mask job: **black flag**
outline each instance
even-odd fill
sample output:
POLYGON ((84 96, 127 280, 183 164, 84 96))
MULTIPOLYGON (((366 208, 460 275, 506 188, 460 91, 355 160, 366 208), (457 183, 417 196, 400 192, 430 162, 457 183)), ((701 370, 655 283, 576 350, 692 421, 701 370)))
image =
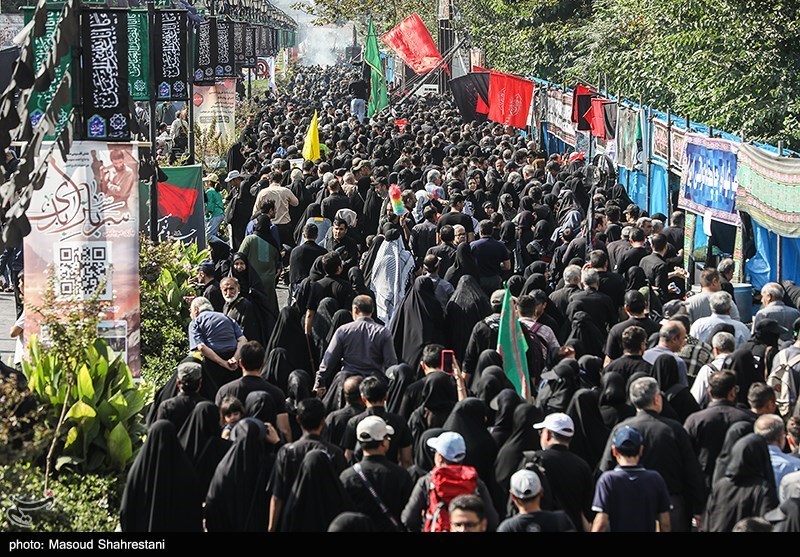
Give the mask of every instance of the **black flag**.
POLYGON ((463 76, 450 80, 449 84, 457 106, 464 122, 470 122, 474 121, 483 122, 487 120, 488 106, 489 72, 473 72, 463 76))
POLYGON ((240 68, 245 66, 245 49, 244 45, 246 24, 241 22, 234 22, 233 32, 234 58, 236 68, 240 68))
POLYGON ((155 64, 154 72, 158 100, 167 100, 188 101, 187 48, 187 12, 180 10, 156 10, 154 36, 156 41, 155 64))
POLYGON ((83 11, 82 16, 83 99, 84 131, 88 139, 117 140, 130 140, 130 116, 128 94, 128 52, 127 15, 122 10, 92 9, 83 11))
POLYGON ((243 67, 252 68, 256 66, 256 27, 252 26, 246 26, 244 36, 244 57, 245 59, 243 67))
POLYGON ((219 18, 217 20, 217 56, 216 77, 236 77, 234 61, 234 37, 233 29, 234 25, 232 21, 224 21, 219 18))
POLYGON ((196 26, 195 39, 195 67, 193 71, 193 80, 195 84, 202 85, 214 85, 216 72, 222 68, 217 68, 218 56, 217 31, 216 18, 211 17, 196 26))

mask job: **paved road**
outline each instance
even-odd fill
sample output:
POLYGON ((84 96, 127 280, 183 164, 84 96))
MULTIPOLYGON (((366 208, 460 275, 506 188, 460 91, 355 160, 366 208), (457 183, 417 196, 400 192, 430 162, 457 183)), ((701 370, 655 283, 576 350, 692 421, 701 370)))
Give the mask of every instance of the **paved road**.
POLYGON ((4 363, 12 365, 15 346, 15 340, 10 338, 8 334, 16 319, 14 297, 13 293, 0 292, 0 357, 4 363))

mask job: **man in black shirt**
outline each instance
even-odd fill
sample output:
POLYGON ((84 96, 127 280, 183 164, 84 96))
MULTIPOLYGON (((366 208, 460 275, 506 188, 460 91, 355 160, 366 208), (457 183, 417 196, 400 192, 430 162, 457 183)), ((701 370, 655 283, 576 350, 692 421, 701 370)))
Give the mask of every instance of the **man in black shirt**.
POLYGON ((480 239, 470 243, 471 251, 474 258, 480 275, 479 279, 481 286, 487 295, 502 287, 501 273, 509 271, 511 267, 510 254, 503 243, 493 238, 494 226, 491 220, 486 219, 480 222, 480 239))
POLYGON ((620 339, 623 355, 608 363, 603 370, 603 374, 614 371, 619 373, 624 377, 626 381, 635 373, 640 371, 649 374, 652 369, 652 365, 643 359, 642 355, 646 347, 647 334, 643 328, 637 325, 628 325, 623 331, 620 339))
POLYGON ((294 289, 304 278, 308 277, 314 262, 317 258, 327 253, 325 249, 316 243, 318 235, 318 226, 312 222, 303 227, 303 238, 304 242, 293 249, 290 255, 290 283, 294 289))
POLYGON ((439 229, 439 244, 432 247, 428 250, 427 254, 432 254, 440 258, 439 274, 443 277, 455 260, 456 250, 454 226, 446 225, 439 229))
POLYGON ((662 233, 666 238, 669 243, 673 246, 676 251, 679 251, 683 249, 684 239, 684 213, 681 211, 676 211, 672 213, 669 226, 663 229, 662 233))
POLYGON ((596 270, 587 267, 581 274, 581 278, 584 285, 584 290, 573 294, 566 312, 567 322, 571 323, 575 314, 580 311, 587 312, 601 332, 605 341, 608 329, 618 322, 618 311, 609 297, 597 290, 599 286, 599 276, 596 270))
POLYGON ((547 415, 543 422, 535 424, 534 428, 540 431, 540 444, 542 449, 531 454, 524 452, 522 469, 526 468, 524 464, 532 460, 538 462, 543 468, 547 478, 550 492, 548 499, 553 502, 553 510, 564 510, 578 531, 589 531, 591 524, 589 519, 592 515, 591 506, 594 489, 593 471, 583 459, 570 451, 569 446, 574 434, 574 421, 567 415, 560 412, 547 415))
POLYGON ((413 486, 411 477, 405 469, 386 457, 395 430, 380 417, 373 415, 365 418, 358 423, 356 430, 356 436, 364 454, 362 460, 340 474, 340 481, 353 502, 355 511, 364 513, 372 518, 379 531, 401 531, 401 514, 411 494, 413 486))
POLYGON ((333 222, 330 233, 323 244, 324 248, 339 255, 341 259, 343 267, 342 274, 346 276, 350 269, 358 265, 360 256, 359 248, 356 242, 349 233, 350 227, 344 218, 336 217, 333 222))
POLYGON ((359 123, 363 123, 364 119, 366 115, 367 101, 369 98, 369 90, 367 84, 364 79, 359 78, 351 82, 348 87, 348 91, 353 97, 351 103, 350 112, 359 119, 359 123))
POLYGON ((619 256, 616 271, 621 276, 625 277, 628 269, 635 266, 638 266, 640 261, 650 253, 645 246, 645 234, 643 230, 637 227, 632 230, 630 234, 630 239, 631 247, 619 256))
POLYGON ((605 251, 597 249, 591 252, 590 257, 590 264, 592 268, 598 271, 600 281, 598 290, 610 297, 615 307, 619 308, 623 305, 626 288, 626 283, 622 276, 617 273, 609 271, 608 264, 608 256, 605 251))
POLYGON ((172 422, 179 431, 197 404, 205 399, 198 394, 201 386, 202 378, 202 364, 192 357, 187 357, 177 367, 177 377, 178 393, 175 397, 165 400, 158 406, 157 419, 166 419, 172 422))
POLYGON ((210 301, 213 307, 214 311, 222 312, 225 302, 220 289, 219 283, 215 277, 215 265, 210 261, 205 261, 198 266, 197 279, 199 287, 200 295, 210 301))
POLYGON ((344 208, 351 209, 349 199, 342 191, 340 183, 336 177, 333 177, 328 180, 327 186, 329 194, 322 200, 321 204, 322 216, 332 222, 335 219, 337 211, 344 208))
POLYGON ((552 292, 548 297, 561 314, 565 315, 571 298, 575 293, 580 291, 581 268, 576 265, 571 265, 566 267, 563 274, 563 278, 565 285, 561 288, 552 292))
POLYGON ((338 446, 344 450, 343 443, 344 434, 347 424, 351 418, 363 412, 365 408, 360 395, 360 385, 364 376, 356 375, 352 375, 345 380, 343 386, 343 393, 345 404, 343 408, 330 412, 325 419, 325 428, 322 435, 323 439, 332 443, 338 446))
POLYGON ((668 285, 670 276, 678 276, 677 271, 669 272, 665 256, 668 244, 665 236, 661 234, 654 234, 651 238, 651 244, 654 251, 640 260, 639 266, 644 272, 651 286, 655 289, 662 301, 668 301, 671 297, 668 285))
POLYGON ((576 532, 575 526, 567 514, 562 511, 546 511, 541 509, 541 502, 543 494, 542 482, 536 472, 532 470, 520 470, 511 475, 510 486, 511 501, 520 513, 503 521, 497 528, 497 532, 576 532))
POLYGON ((297 406, 297 420, 303 432, 302 436, 299 440, 285 445, 279 449, 268 488, 271 493, 269 526, 268 531, 273 532, 278 531, 283 506, 283 502, 287 500, 305 455, 314 450, 322 450, 329 455, 337 475, 342 473, 347 467, 347 462, 342 451, 336 446, 323 440, 320 435, 324 427, 325 409, 323 402, 316 398, 308 398, 300 401, 297 406))
POLYGON ((423 211, 424 220, 412 228, 410 238, 410 245, 412 253, 414 254, 417 266, 421 265, 423 260, 429 249, 436 245, 437 240, 436 237, 437 232, 436 223, 438 212, 436 208, 432 204, 428 204, 423 211))
POLYGON ((630 326, 636 325, 644 329, 647 338, 660 330, 660 325, 648 317, 646 313, 646 303, 642 294, 637 291, 627 291, 624 297, 624 308, 630 318, 613 326, 609 332, 605 348, 605 360, 604 365, 608 365, 611 361, 623 356, 622 336, 625 330, 630 326))
POLYGON ((241 346, 240 359, 239 364, 242 370, 243 376, 220 387, 215 398, 215 403, 218 407, 226 396, 233 396, 244 404, 249 393, 262 391, 268 393, 275 404, 277 417, 275 426, 283 434, 287 441, 291 441, 292 437, 285 401, 285 395, 281 389, 264 380, 261 375, 265 357, 264 347, 258 341, 250 341, 241 346))
POLYGON ((473 222, 471 217, 462 212, 465 204, 465 199, 463 193, 457 192, 450 196, 450 211, 443 214, 437 223, 437 228, 441 234, 442 226, 449 225, 454 226, 458 224, 464 226, 467 236, 467 241, 472 242, 475 238, 473 222))
POLYGON ((366 407, 365 411, 349 420, 343 436, 343 443, 347 460, 352 462, 359 460, 361 450, 357 450, 357 430, 359 423, 370 416, 377 416, 393 427, 394 432, 387 450, 386 456, 390 462, 397 463, 408 469, 413 463, 412 452, 412 438, 410 429, 404 419, 400 416, 387 411, 385 405, 388 394, 388 384, 384 378, 376 376, 370 376, 363 380, 359 388, 362 400, 366 407))

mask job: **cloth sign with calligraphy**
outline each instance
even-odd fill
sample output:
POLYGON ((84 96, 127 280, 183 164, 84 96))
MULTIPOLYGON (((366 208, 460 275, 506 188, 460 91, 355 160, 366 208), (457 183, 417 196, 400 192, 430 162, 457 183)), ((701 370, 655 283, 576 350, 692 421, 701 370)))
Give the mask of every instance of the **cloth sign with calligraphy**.
POLYGON ((157 95, 157 100, 167 100, 188 101, 189 97, 187 68, 188 64, 187 39, 187 16, 185 11, 173 10, 157 10, 155 16, 154 37, 157 42, 155 46, 155 66, 154 71, 157 95))

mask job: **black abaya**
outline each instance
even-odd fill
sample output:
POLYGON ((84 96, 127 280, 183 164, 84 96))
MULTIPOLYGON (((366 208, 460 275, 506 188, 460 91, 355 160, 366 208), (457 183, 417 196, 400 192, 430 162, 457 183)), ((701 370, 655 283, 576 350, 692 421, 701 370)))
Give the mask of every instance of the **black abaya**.
POLYGON ((443 427, 446 431, 453 431, 461 434, 465 441, 466 447, 466 456, 461 464, 475 466, 480 478, 489 486, 494 485, 494 465, 498 449, 497 445, 488 430, 486 421, 487 411, 486 405, 479 398, 469 397, 458 402, 453 409, 443 427))
POLYGON ((446 305, 444 315, 445 341, 446 347, 453 350, 458 361, 463 361, 469 339, 475 324, 492 314, 491 302, 474 276, 466 275, 460 278, 457 286, 446 305))
POLYGON ((473 276, 477 279, 480 275, 476 262, 472 254, 469 242, 462 242, 456 249, 456 254, 454 262, 445 274, 444 279, 451 283, 455 287, 457 286, 461 277, 465 275, 473 276))
POLYGON ((573 420, 574 428, 574 434, 569 446, 569 451, 584 459, 593 471, 604 454, 606 442, 611 430, 604 422, 599 407, 599 391, 594 389, 579 389, 573 396, 566 413, 573 420))
POLYGON ((330 523, 342 512, 351 510, 352 504, 339 479, 330 457, 323 450, 312 450, 305 455, 288 498, 281 513, 281 532, 326 532, 330 523))
POLYGON ((147 437, 128 474, 120 509, 120 525, 123 532, 202 532, 202 496, 197 475, 189 458, 178 440, 175 426, 167 420, 157 420, 150 429, 147 437))
POLYGON ((245 418, 237 423, 231 436, 235 438, 234 444, 219 464, 212 479, 206 499, 206 527, 209 532, 242 532, 246 531, 265 532, 268 526, 269 506, 269 495, 266 490, 275 458, 267 453, 262 428, 254 418, 245 418))
POLYGON ((385 374, 389 382, 389 390, 386 405, 387 412, 399 414, 405 392, 409 385, 416 380, 416 374, 413 369, 409 365, 401 363, 387 368, 385 374))
POLYGON ((490 429, 491 434, 498 448, 502 447, 511 434, 513 426, 513 417, 514 409, 523 401, 514 389, 503 389, 490 403, 490 408, 495 408, 495 413, 492 427, 490 429))
POLYGON ((434 343, 442 344, 444 340, 444 320, 441 305, 435 296, 433 283, 429 277, 421 276, 416 279, 412 288, 406 295, 392 320, 391 329, 394 340, 395 351, 399 359, 409 365, 415 370, 420 364, 423 349, 426 345, 434 343))
POLYGON ((205 496, 217 466, 229 449, 231 445, 230 441, 221 438, 221 432, 219 408, 211 402, 203 401, 196 405, 189 418, 180 430, 179 440, 193 465, 198 477, 201 493, 205 496))
POLYGON ((537 423, 541 422, 544 416, 541 411, 532 404, 523 402, 514 408, 513 417, 513 427, 510 436, 498 452, 495 464, 495 473, 496 479, 502 491, 507 492, 509 488, 510 477, 518 470, 525 451, 535 451, 541 449, 538 432, 532 427, 537 423))
MULTIPOLYGON (((308 369, 314 369, 310 361, 308 341, 301 322, 302 318, 300 312, 296 307, 290 305, 281 309, 276 325, 273 330, 270 340, 264 350, 269 356, 275 348, 281 348, 286 350, 291 368, 308 369)), ((285 386, 278 385, 285 393, 285 386)), ((262 371, 272 371, 266 369, 262 371)))

